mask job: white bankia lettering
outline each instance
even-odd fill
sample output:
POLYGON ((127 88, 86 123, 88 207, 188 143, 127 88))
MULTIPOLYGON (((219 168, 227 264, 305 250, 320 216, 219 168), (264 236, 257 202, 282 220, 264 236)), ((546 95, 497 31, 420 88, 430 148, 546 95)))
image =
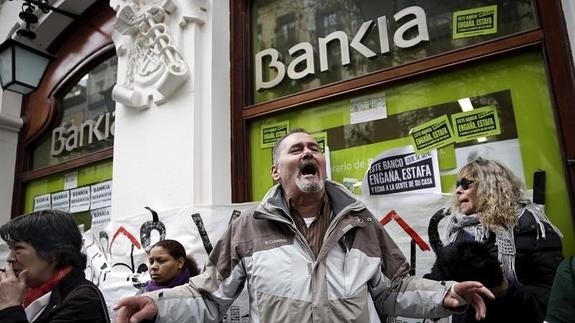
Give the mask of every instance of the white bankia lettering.
MULTIPOLYGON (((286 75, 289 79, 296 80, 302 79, 309 75, 315 75, 314 47, 308 42, 302 42, 292 46, 287 53, 293 58, 287 67, 281 60, 281 53, 276 48, 267 48, 255 54, 255 85, 257 91, 273 88, 283 81, 286 75), (264 80, 264 74, 275 75, 270 80, 264 80), (273 70, 273 73, 264 73, 264 69, 273 70), (269 62, 267 66, 263 67, 265 61, 269 62)), ((370 59, 379 55, 362 42, 371 29, 374 20, 369 20, 362 23, 362 24, 350 42, 347 34, 343 31, 335 31, 324 37, 318 38, 320 72, 327 71, 330 65, 328 61, 328 44, 332 42, 339 42, 340 61, 342 66, 350 64, 350 47, 364 57, 370 59)), ((429 41, 429 36, 425 10, 418 6, 413 6, 402 9, 393 16, 395 23, 407 16, 412 16, 412 19, 404 21, 393 34, 393 41, 397 48, 409 48, 415 46, 424 41, 429 41), (415 28, 417 32, 415 37, 411 35, 406 40, 406 32, 415 28)), ((384 55, 390 52, 390 42, 388 32, 386 15, 377 18, 376 24, 379 35, 379 54, 384 55)))
POLYGON ((52 130, 51 143, 51 156, 57 156, 65 151, 69 152, 110 138, 114 136, 115 126, 115 111, 102 114, 93 120, 86 120, 78 126, 73 123, 70 125, 56 127, 52 130))

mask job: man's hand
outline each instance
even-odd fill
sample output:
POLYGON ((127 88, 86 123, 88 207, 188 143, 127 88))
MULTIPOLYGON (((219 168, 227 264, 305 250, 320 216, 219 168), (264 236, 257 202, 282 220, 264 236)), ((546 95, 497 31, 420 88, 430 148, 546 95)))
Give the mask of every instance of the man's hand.
POLYGON ((136 323, 146 319, 152 319, 156 316, 158 311, 157 307, 155 303, 151 298, 144 296, 132 296, 121 299, 114 307, 115 312, 116 310, 116 323, 136 323))
POLYGON ((463 282, 454 284, 443 300, 443 306, 449 309, 453 309, 466 304, 472 305, 476 313, 476 319, 479 320, 485 318, 486 312, 486 307, 482 295, 492 299, 496 298, 495 297, 492 292, 481 283, 472 281, 463 282))
POLYGON ((12 267, 12 263, 8 262, 4 271, 0 271, 0 310, 10 307, 15 306, 21 305, 23 301, 26 288, 26 279, 28 271, 24 269, 17 277, 15 274, 12 267))

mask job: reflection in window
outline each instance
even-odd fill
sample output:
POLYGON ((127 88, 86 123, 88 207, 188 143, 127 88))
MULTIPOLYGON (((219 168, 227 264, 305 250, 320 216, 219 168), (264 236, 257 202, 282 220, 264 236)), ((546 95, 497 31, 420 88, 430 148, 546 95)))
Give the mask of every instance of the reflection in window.
POLYGON ((111 93, 117 79, 117 57, 113 56, 94 67, 66 90, 56 95, 57 101, 58 118, 59 122, 40 142, 33 152, 33 169, 42 168, 113 146, 115 102, 112 100, 111 93))
MULTIPOLYGON (((297 0, 253 0, 251 7, 252 38, 254 46, 252 53, 246 53, 253 60, 256 53, 266 49, 275 48, 280 54, 281 62, 287 67, 292 60, 303 53, 295 53, 293 58, 289 53, 289 49, 298 43, 306 42, 312 45, 314 52, 315 74, 303 79, 293 81, 286 75, 278 85, 255 92, 254 99, 257 104, 324 85, 361 76, 387 68, 491 40, 537 28, 533 3, 528 0, 507 0, 495 2, 488 0, 474 0, 464 1, 454 0, 430 1, 404 0, 390 1, 368 0, 355 1, 343 0, 317 1, 297 0), (465 10, 476 10, 493 5, 497 7, 497 27, 493 33, 458 37, 453 36, 453 13, 465 10), (336 41, 329 44, 328 58, 329 70, 321 72, 318 51, 318 38, 323 38, 336 31, 344 31, 350 44, 363 24, 371 20, 371 24, 360 43, 378 55, 368 58, 350 46, 349 51, 351 63, 342 67, 339 46, 336 41), (408 48, 400 48, 395 44, 394 37, 397 30, 415 19, 413 14, 406 14, 403 18, 396 20, 394 16, 403 9, 419 6, 424 12, 425 20, 429 35, 429 41, 425 41, 408 48), (385 26, 378 26, 378 18, 385 17, 385 26), (389 51, 381 51, 382 47, 389 46, 389 51)), ((277 75, 277 71, 269 67, 269 58, 262 63, 263 80, 268 81, 277 75)), ((417 28, 408 28, 400 34, 406 40, 417 36, 418 32, 417 28)))
MULTIPOLYGON (((342 79, 341 70, 336 66, 341 65, 341 51, 338 44, 335 42, 331 42, 328 46, 327 57, 329 66, 328 70, 335 71, 331 74, 325 73, 320 73, 320 83, 329 83, 330 79, 342 79)), ((333 32, 337 31, 339 25, 338 21, 341 13, 334 8, 329 8, 332 10, 323 11, 319 11, 316 19, 317 25, 316 29, 318 35, 328 35, 333 32)))
MULTIPOLYGON (((501 58, 479 65, 426 77, 413 82, 378 88, 366 93, 359 93, 300 109, 295 109, 252 120, 250 126, 250 162, 252 166, 252 195, 254 200, 261 199, 272 184, 271 178, 262 175, 258 170, 271 164, 271 148, 261 147, 261 126, 287 121, 290 128, 304 127, 313 133, 325 133, 330 159, 331 179, 344 184, 349 180, 361 181, 364 177, 370 160, 385 151, 411 145, 410 130, 438 117, 446 116, 453 126, 452 116, 463 112, 487 107, 495 110, 501 132, 489 135, 458 139, 456 143, 441 147, 439 164, 444 192, 448 192, 458 160, 462 162, 472 151, 488 152, 493 159, 512 156, 516 161, 525 158, 525 163, 532 165, 549 165, 551 159, 557 163, 547 169, 561 169, 553 112, 547 90, 547 81, 542 56, 539 50, 509 57, 501 58), (382 101, 387 110, 384 116, 374 110, 359 122, 353 122, 356 103, 368 100, 382 101), (530 135, 536 131, 538 136, 530 135)), ((530 173, 526 172, 525 178, 529 180, 530 173)), ((562 178, 560 173, 556 179, 562 178)))
POLYGON ((278 47, 289 45, 291 48, 291 44, 295 41, 296 37, 296 27, 295 14, 291 13, 290 14, 284 15, 278 18, 276 35, 278 39, 278 47))

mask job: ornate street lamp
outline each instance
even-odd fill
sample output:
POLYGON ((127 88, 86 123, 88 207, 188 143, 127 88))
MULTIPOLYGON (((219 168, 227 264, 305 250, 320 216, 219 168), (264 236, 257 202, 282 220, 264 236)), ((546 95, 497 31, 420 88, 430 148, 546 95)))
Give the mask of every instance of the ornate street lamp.
POLYGON ((24 27, 17 31, 18 39, 8 38, 4 43, 0 44, 0 82, 3 89, 19 93, 25 95, 36 90, 49 64, 55 57, 42 50, 36 48, 31 42, 37 35, 30 29, 30 25, 38 22, 38 18, 34 13, 35 5, 45 13, 51 10, 75 19, 77 15, 71 14, 56 8, 49 6, 46 0, 39 1, 31 0, 25 0, 19 16, 25 23, 24 27))
POLYGON ((13 39, 9 39, 0 45, 0 78, 2 89, 15 92, 25 95, 37 89, 49 63, 56 58, 49 54, 17 40, 13 39))

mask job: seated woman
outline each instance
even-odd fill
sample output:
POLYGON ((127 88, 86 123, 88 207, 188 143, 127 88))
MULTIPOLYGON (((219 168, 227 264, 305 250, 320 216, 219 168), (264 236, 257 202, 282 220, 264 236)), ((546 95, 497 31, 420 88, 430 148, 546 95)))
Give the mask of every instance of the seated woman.
POLYGON ((101 293, 93 283, 85 279, 86 256, 81 253, 82 237, 77 225, 70 214, 55 210, 44 210, 15 218, 0 227, 0 236, 8 245, 10 249, 6 267, 0 273, 0 323, 18 323, 31 322, 38 323, 61 322, 76 322, 93 323, 110 322, 105 302, 101 293))
MULTIPOLYGON (((480 322, 543 322, 549 293, 557 266, 562 260, 562 246, 559 232, 547 219, 542 207, 523 198, 523 186, 520 181, 508 168, 497 162, 480 158, 466 164, 458 174, 453 206, 454 214, 448 225, 446 234, 448 243, 467 241, 478 241, 486 245, 490 253, 499 260, 504 278, 500 286, 493 290, 498 298, 486 301, 487 309, 486 319, 480 322)), ((473 309, 469 308, 464 317, 454 317, 452 322, 476 322, 473 309)))
POLYGON ((197 275, 199 271, 195 261, 192 257, 186 256, 186 252, 182 244, 175 240, 168 239, 157 242, 150 250, 148 259, 150 266, 150 275, 152 279, 140 292, 147 292, 165 288, 170 288, 176 286, 185 284, 189 282, 190 277, 197 275))

